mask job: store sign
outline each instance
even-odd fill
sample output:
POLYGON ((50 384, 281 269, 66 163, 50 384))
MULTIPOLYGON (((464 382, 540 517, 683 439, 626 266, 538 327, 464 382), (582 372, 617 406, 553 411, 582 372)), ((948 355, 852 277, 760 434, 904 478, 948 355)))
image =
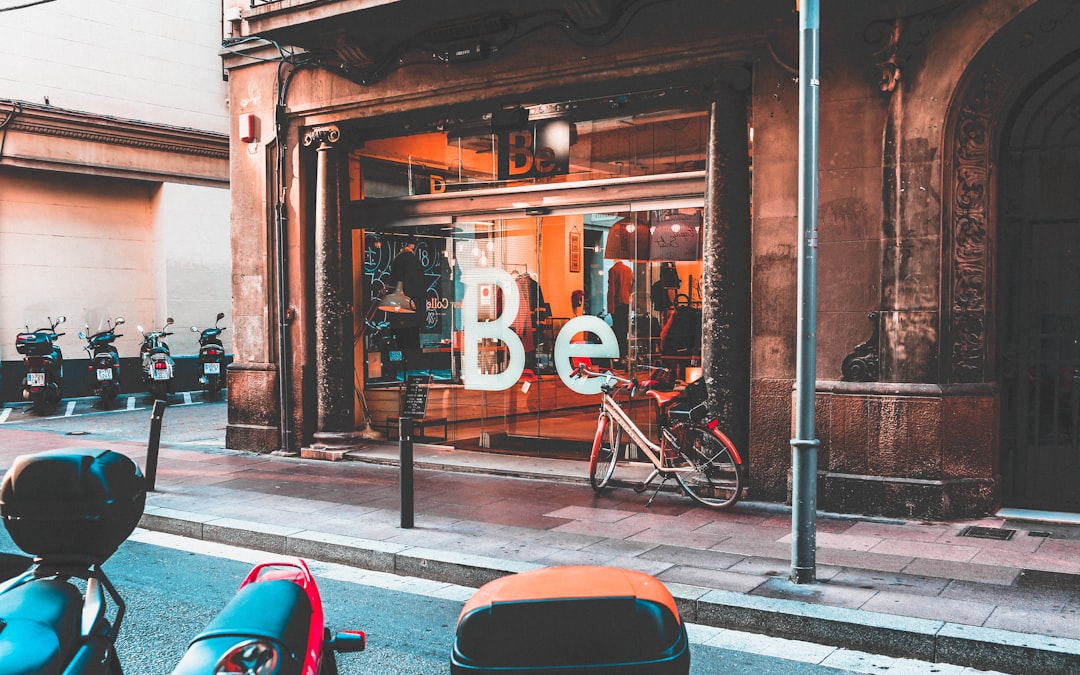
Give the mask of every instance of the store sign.
POLYGON ((542 178, 569 173, 569 157, 572 131, 570 123, 564 120, 552 120, 544 122, 538 122, 525 129, 503 131, 498 134, 498 180, 511 180, 527 178, 542 178))
MULTIPOLYGON (((510 328, 517 315, 521 300, 517 283, 509 273, 499 268, 466 272, 463 277, 465 292, 462 302, 463 343, 462 348, 462 378, 465 389, 499 391, 511 388, 519 381, 525 366, 525 351, 521 338, 510 328), (506 367, 499 373, 483 373, 480 366, 482 350, 486 340, 498 341, 505 347, 508 359, 506 367), (484 288, 496 287, 502 291, 503 305, 500 315, 494 321, 480 321, 478 317, 484 288)), ((602 378, 574 378, 571 358, 619 358, 619 347, 615 334, 607 323, 595 316, 580 316, 569 320, 557 335, 554 351, 556 370, 564 384, 571 390, 581 394, 598 394, 603 383, 602 378), (600 340, 599 344, 570 342, 574 336, 583 332, 595 334, 600 340)))

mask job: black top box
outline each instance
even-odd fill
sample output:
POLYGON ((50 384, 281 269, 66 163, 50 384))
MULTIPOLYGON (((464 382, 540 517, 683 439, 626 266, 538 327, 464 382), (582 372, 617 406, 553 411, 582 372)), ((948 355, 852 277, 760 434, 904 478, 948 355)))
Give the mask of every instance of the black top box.
POLYGON ((53 344, 49 341, 44 333, 19 333, 16 339, 16 347, 19 354, 35 356, 42 356, 50 354, 53 349, 53 344))
POLYGON ((137 525, 145 506, 146 490, 144 478, 137 465, 125 455, 105 449, 69 448, 18 456, 4 476, 0 489, 0 515, 14 543, 26 553, 44 558, 73 557, 99 563, 111 556, 137 525))
POLYGON ((686 675, 691 665, 687 633, 670 592, 657 579, 637 571, 595 566, 564 566, 539 569, 503 577, 482 586, 467 603, 460 614, 451 655, 451 675, 498 673, 502 675, 534 675, 541 673, 608 675, 686 675))

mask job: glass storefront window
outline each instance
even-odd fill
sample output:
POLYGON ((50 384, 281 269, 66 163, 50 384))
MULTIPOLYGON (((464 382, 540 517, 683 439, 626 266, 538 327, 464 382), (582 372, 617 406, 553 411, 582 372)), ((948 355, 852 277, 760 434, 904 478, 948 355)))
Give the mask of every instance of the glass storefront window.
MULTIPOLYGON (((573 364, 584 360, 596 368, 632 372, 644 379, 644 368, 663 367, 682 380, 700 370, 701 328, 701 234, 707 114, 694 106, 656 111, 657 94, 643 104, 632 97, 615 105, 610 99, 501 112, 476 122, 447 123, 420 133, 368 140, 350 158, 350 195, 357 221, 358 283, 364 309, 374 308, 395 285, 393 261, 413 238, 420 284, 411 286, 418 311, 412 316, 369 311, 355 357, 374 419, 396 417, 406 377, 421 377, 428 387, 428 417, 447 419, 448 443, 456 446, 586 457, 595 429, 599 383, 572 377, 573 364), (406 335, 408 325, 419 332, 418 344, 406 335)), ((655 431, 655 411, 647 398, 629 406, 642 429, 655 431)))

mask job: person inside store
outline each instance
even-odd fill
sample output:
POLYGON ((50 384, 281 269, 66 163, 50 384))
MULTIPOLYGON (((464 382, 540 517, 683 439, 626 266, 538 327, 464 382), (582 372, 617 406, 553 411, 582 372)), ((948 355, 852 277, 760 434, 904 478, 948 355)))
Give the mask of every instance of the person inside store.
POLYGON ((426 308, 427 283, 423 266, 416 253, 417 241, 415 236, 407 235, 401 250, 391 263, 390 272, 387 282, 389 288, 396 288, 396 283, 401 282, 404 294, 413 302, 414 312, 393 313, 389 315, 389 322, 396 341, 403 354, 405 374, 406 378, 410 368, 416 369, 420 366, 422 353, 420 339, 421 328, 425 325, 427 313, 426 308))
POLYGON ((630 301, 634 278, 633 270, 623 261, 619 260, 611 268, 608 273, 607 308, 612 318, 612 328, 619 345, 620 359, 625 359, 628 353, 628 339, 630 324, 629 319, 630 301))

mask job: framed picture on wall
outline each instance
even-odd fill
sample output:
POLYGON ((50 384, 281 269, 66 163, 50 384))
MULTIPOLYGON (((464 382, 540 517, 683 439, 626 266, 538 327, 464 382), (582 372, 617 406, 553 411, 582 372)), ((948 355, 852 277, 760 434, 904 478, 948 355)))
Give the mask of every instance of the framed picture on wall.
POLYGON ((570 231, 569 236, 569 272, 581 272, 582 256, 582 246, 581 235, 576 228, 570 231))

